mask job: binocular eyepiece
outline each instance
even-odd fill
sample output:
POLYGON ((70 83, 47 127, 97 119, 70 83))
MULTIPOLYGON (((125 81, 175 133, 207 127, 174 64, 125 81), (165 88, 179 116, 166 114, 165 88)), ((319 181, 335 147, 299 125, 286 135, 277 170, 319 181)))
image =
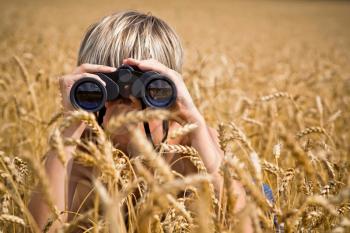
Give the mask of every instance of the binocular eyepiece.
POLYGON ((143 72, 134 66, 122 65, 115 72, 109 73, 95 73, 106 83, 106 87, 97 79, 89 77, 84 77, 75 82, 72 87, 70 93, 70 99, 72 104, 75 108, 82 109, 89 112, 96 112, 103 108, 106 101, 112 101, 118 98, 127 98, 131 95, 141 100, 143 105, 143 106, 157 108, 168 108, 175 102, 177 94, 175 84, 168 78, 156 72, 152 71, 143 72))

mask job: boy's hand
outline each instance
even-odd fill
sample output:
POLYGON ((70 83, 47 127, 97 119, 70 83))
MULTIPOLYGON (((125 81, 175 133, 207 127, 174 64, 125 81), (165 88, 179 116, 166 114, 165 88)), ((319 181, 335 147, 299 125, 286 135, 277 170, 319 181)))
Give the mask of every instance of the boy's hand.
POLYGON ((75 110, 71 103, 69 95, 70 95, 70 91, 75 81, 76 81, 84 77, 89 77, 94 78, 98 80, 105 85, 104 81, 96 75, 92 73, 95 73, 100 72, 107 73, 116 71, 116 68, 107 66, 93 64, 89 64, 85 63, 77 67, 71 74, 65 75, 59 78, 60 94, 61 92, 62 100, 62 104, 63 110, 64 112, 73 111, 75 110))
MULTIPOLYGON (((196 122, 204 120, 195 105, 182 78, 181 74, 167 67, 161 63, 154 59, 142 60, 137 60, 132 58, 128 58, 123 61, 124 64, 136 66, 143 71, 154 71, 166 76, 171 79, 174 83, 176 87, 177 91, 177 98, 175 104, 175 108, 171 108, 170 110, 175 110, 179 115, 180 119, 186 122, 196 122)), ((178 122, 179 124, 184 123, 182 122, 178 122)))

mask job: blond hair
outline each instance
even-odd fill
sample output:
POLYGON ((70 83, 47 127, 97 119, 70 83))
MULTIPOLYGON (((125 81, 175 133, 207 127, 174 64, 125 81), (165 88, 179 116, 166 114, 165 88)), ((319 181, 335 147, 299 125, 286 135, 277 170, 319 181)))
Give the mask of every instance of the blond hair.
POLYGON ((178 36, 168 24, 162 20, 154 16, 149 13, 145 14, 135 11, 124 11, 104 17, 98 22, 90 26, 85 35, 80 47, 78 58, 78 65, 86 63, 106 65, 116 67, 120 66, 124 58, 147 59, 154 58, 168 67, 181 73, 183 61, 183 50, 178 36))

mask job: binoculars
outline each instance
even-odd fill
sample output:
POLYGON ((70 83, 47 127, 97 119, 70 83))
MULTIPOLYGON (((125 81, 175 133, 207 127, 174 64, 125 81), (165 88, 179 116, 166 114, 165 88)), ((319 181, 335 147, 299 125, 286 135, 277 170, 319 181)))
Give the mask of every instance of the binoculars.
POLYGON ((122 65, 115 72, 109 73, 95 73, 105 82, 105 86, 97 79, 89 77, 84 77, 75 82, 72 87, 70 93, 70 99, 73 106, 78 109, 82 109, 89 112, 97 112, 104 107, 106 101, 112 101, 121 98, 129 98, 129 96, 133 96, 139 99, 144 107, 163 108, 168 108, 175 102, 177 94, 176 87, 172 80, 171 80, 165 76, 153 71, 144 72, 134 66, 122 65))

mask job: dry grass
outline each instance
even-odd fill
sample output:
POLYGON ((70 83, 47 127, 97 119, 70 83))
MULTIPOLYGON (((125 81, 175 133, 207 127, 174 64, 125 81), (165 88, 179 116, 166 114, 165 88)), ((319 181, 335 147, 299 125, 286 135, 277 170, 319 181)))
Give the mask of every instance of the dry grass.
MULTIPOLYGON (((94 184, 97 195, 90 210, 80 214, 71 222, 62 225, 61 232, 70 232, 83 223, 90 222, 89 232, 241 232, 240 219, 250 215, 256 232, 349 232, 350 228, 350 126, 350 81, 350 34, 348 28, 350 3, 344 2, 264 1, 254 2, 195 2, 179 1, 166 4, 159 2, 142 3, 130 1, 126 7, 148 10, 170 22, 183 38, 186 54, 183 76, 192 96, 210 126, 218 128, 220 144, 225 153, 225 159, 220 170, 225 182, 223 191, 218 201, 214 196, 209 177, 197 152, 191 147, 163 144, 160 151, 180 152, 191 159, 199 173, 185 178, 173 171, 138 131, 133 131, 133 144, 139 148, 137 156, 131 158, 114 148, 105 133, 99 128, 92 115, 79 112, 64 121, 61 116, 57 83, 57 76, 71 71, 75 65, 76 53, 84 29, 97 18, 120 8, 117 2, 106 1, 98 7, 93 3, 53 3, 49 6, 35 0, 31 5, 19 3, 1 3, 0 46, 0 232, 40 232, 26 206, 35 183, 41 187, 46 201, 56 215, 49 219, 44 231, 48 231, 59 215, 50 197, 42 160, 49 148, 57 149, 61 164, 66 164, 64 145, 78 145, 85 150, 75 152, 74 157, 81 164, 95 167, 97 176, 94 184), (86 121, 98 136, 96 143, 77 140, 62 140, 58 127, 77 119, 86 121), (234 213, 235 196, 229 188, 233 178, 240 180, 247 192, 248 206, 238 213, 234 213), (268 202, 258 184, 268 183, 273 191, 275 203, 268 202), (122 221, 126 208, 129 214, 128 226, 122 221), (189 195, 178 197, 178 192, 186 191, 189 195), (139 199, 135 199, 135 192, 139 193, 139 199)), ((115 129, 146 119, 162 119, 172 117, 168 112, 130 113, 112 122, 115 129)), ((189 124, 169 135, 174 138, 192 131, 197 126, 189 124)))

